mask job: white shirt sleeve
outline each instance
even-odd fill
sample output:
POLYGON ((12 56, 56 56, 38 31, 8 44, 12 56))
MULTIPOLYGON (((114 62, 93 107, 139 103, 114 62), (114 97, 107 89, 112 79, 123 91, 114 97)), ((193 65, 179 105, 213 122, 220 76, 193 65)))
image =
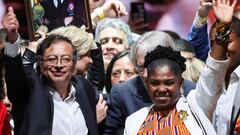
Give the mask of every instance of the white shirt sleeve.
POLYGON ((197 83, 196 88, 195 95, 188 96, 187 98, 191 100, 192 104, 194 102, 208 117, 211 121, 212 119, 212 114, 216 106, 217 102, 218 99, 222 92, 223 85, 224 83, 224 79, 229 62, 229 60, 227 60, 221 61, 213 59, 209 54, 207 61, 206 60, 206 65, 204 69, 201 73, 200 77, 197 83))
POLYGON ((20 53, 20 46, 19 48, 20 44, 20 40, 21 42, 20 37, 19 35, 18 38, 16 42, 12 43, 6 42, 5 45, 4 54, 10 57, 14 57, 20 53))

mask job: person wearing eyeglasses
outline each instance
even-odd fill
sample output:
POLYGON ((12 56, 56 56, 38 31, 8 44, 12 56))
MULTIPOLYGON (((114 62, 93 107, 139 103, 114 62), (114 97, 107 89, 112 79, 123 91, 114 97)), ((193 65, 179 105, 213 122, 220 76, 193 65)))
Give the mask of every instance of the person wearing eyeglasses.
POLYGON ((50 35, 42 41, 36 53, 37 57, 34 57, 34 54, 30 47, 26 50, 22 59, 18 44, 15 43, 20 40, 17 33, 19 25, 12 8, 10 8, 3 23, 7 31, 7 38, 6 36, 7 43, 4 49, 4 57, 6 73, 6 81, 10 100, 13 104, 13 117, 15 125, 14 132, 15 135, 66 135, 73 134, 94 135, 98 135, 96 116, 95 92, 93 89, 91 84, 83 77, 74 75, 75 67, 77 59, 77 51, 70 39, 57 35, 50 35), (39 72, 36 72, 33 66, 36 60, 40 68, 39 72), (24 62, 24 58, 30 60, 28 63, 24 62), (38 58, 32 60, 32 58, 38 58))
POLYGON ((80 133, 86 135, 98 135, 96 116, 95 92, 92 87, 92 86, 84 77, 78 76, 74 76, 75 67, 77 58, 77 52, 71 41, 65 37, 57 35, 50 35, 41 42, 37 51, 37 56, 34 60, 24 64, 23 60, 25 59, 29 59, 35 55, 29 50, 33 48, 30 48, 25 51, 23 59, 22 60, 19 47, 16 43, 19 39, 17 33, 19 25, 12 8, 10 8, 3 23, 7 31, 7 38, 6 36, 7 43, 4 49, 4 57, 6 73, 6 81, 10 100, 13 104, 12 114, 15 125, 14 134, 17 135, 60 135, 78 134, 80 133), (36 60, 40 68, 38 74, 33 67, 33 64, 36 60))
MULTIPOLYGON (((18 135, 60 135, 78 134, 89 135, 98 135, 96 116, 95 92, 90 83, 83 77, 74 75, 75 67, 77 59, 77 50, 68 38, 58 35, 48 35, 40 44, 36 52, 37 58, 37 62, 40 68, 40 74, 39 76, 33 67, 33 63, 26 64, 22 65, 21 54, 14 54, 8 51, 5 51, 6 57, 5 62, 6 74, 6 78, 9 90, 9 94, 13 94, 14 103, 19 100, 19 106, 25 108, 23 115, 21 116, 23 120, 18 135), (20 92, 19 91, 10 91, 19 85, 27 88, 20 92), (20 85, 17 83, 24 83, 27 85, 20 85), (8 85, 10 84, 14 84, 14 86, 8 85)), ((24 55, 25 59, 32 56, 34 53, 27 48, 24 55)), ((19 46, 8 44, 6 50, 13 50, 19 46)))

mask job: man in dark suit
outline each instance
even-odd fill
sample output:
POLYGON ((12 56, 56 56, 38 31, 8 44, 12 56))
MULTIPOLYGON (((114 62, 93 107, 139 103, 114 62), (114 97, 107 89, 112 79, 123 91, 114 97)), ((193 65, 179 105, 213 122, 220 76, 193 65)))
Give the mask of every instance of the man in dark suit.
POLYGON ((37 51, 37 58, 40 69, 40 76, 33 68, 33 63, 35 63, 34 54, 31 50, 27 49, 23 56, 23 60, 26 59, 31 62, 25 63, 22 59, 17 45, 20 40, 16 40, 18 27, 16 18, 15 18, 13 10, 10 8, 6 18, 4 18, 3 22, 8 34, 6 39, 13 44, 6 44, 4 54, 5 52, 5 59, 6 79, 9 97, 13 104, 13 117, 16 121, 15 126, 16 126, 15 135, 64 135, 75 134, 94 135, 98 135, 96 120, 96 115, 95 92, 92 88, 91 84, 84 78, 79 76, 73 76, 74 71, 77 58, 77 54, 76 50, 69 39, 58 35, 49 35, 41 44, 37 51))
POLYGON ((43 17, 44 22, 43 22, 48 28, 50 32, 53 29, 61 26, 74 25, 78 27, 82 26, 83 24, 87 24, 87 23, 84 18, 87 18, 86 13, 86 8, 84 3, 81 2, 83 1, 73 0, 42 0, 41 3, 45 11, 45 13, 43 17))
MULTIPOLYGON (((173 42, 171 37, 167 34, 163 32, 157 31, 151 31, 153 32, 148 32, 142 35, 131 48, 130 56, 132 61, 137 68, 140 75, 126 82, 113 86, 113 87, 109 96, 108 103, 108 114, 105 120, 104 126, 104 135, 111 135, 115 134, 119 135, 122 134, 126 118, 130 115, 143 107, 150 106, 152 102, 149 97, 146 89, 144 85, 144 82, 146 75, 145 69, 143 68, 144 58, 147 53, 155 49, 158 45, 162 45, 165 47, 170 47, 174 48, 175 46, 173 42)), ((182 91, 185 97, 189 91, 195 88, 195 83, 185 80, 183 86, 184 91, 182 91)))

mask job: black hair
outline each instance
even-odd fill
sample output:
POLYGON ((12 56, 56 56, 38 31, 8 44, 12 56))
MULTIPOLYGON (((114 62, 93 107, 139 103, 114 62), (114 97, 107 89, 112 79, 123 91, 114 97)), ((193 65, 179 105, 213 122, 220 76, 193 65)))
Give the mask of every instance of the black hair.
POLYGON ((58 41, 65 41, 71 45, 73 49, 73 61, 75 65, 78 57, 77 52, 77 51, 75 47, 72 43, 71 40, 66 37, 60 35, 56 35, 52 34, 52 35, 47 36, 39 45, 36 53, 38 58, 38 59, 42 59, 42 57, 46 50, 48 48, 54 43, 56 43, 58 41))
POLYGON ((181 39, 180 34, 179 36, 176 32, 168 30, 164 30, 162 31, 166 33, 175 40, 181 39))
POLYGON ((105 86, 107 93, 110 93, 111 87, 112 89, 111 77, 113 66, 116 61, 121 58, 125 56, 129 55, 129 51, 128 50, 124 50, 126 51, 123 51, 114 56, 110 63, 109 64, 106 71, 106 81, 105 86))
POLYGON ((179 51, 185 51, 190 52, 194 54, 195 54, 195 53, 194 49, 192 45, 188 40, 183 39, 180 39, 176 40, 175 44, 176 42, 176 50, 179 51))
POLYGON ((159 66, 161 65, 165 65, 165 64, 169 66, 175 74, 175 75, 180 76, 186 70, 186 66, 185 63, 186 59, 185 58, 181 56, 180 52, 176 51, 169 47, 165 47, 159 46, 157 48, 150 52, 145 56, 145 60, 144 67, 147 68, 148 74, 149 75, 154 72, 154 69, 159 66))
POLYGON ((237 36, 240 37, 240 20, 238 18, 234 17, 233 16, 231 25, 232 27, 232 31, 237 33, 237 36))

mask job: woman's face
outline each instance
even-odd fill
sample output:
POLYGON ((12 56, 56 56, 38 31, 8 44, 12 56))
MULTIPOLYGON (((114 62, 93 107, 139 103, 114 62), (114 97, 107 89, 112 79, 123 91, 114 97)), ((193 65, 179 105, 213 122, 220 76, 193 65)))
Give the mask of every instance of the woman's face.
POLYGON ((181 77, 175 75, 174 73, 168 65, 160 65, 162 66, 157 66, 152 73, 149 73, 147 79, 146 78, 146 83, 148 91, 148 93, 152 101, 155 105, 155 109, 158 110, 163 110, 168 109, 173 107, 179 99, 181 94, 180 93, 180 88, 182 84, 183 80, 181 77))
POLYGON ((111 77, 111 81, 112 85, 118 84, 126 81, 135 77, 138 74, 135 71, 134 65, 133 64, 130 60, 128 56, 125 56, 121 58, 116 61, 115 62, 112 69, 111 77))

